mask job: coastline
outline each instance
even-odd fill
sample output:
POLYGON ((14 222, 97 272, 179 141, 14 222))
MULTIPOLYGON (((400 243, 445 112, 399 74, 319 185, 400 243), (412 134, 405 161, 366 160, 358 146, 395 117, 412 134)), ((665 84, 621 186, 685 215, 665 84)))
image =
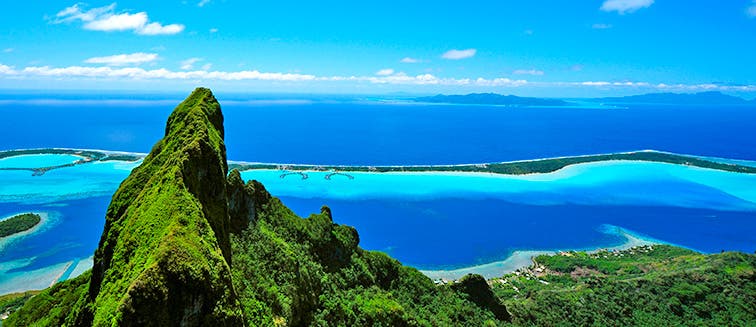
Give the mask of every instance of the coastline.
MULTIPOLYGON (((229 168, 243 171, 260 170, 315 171, 366 172, 382 173, 391 172, 466 172, 487 173, 501 175, 527 175, 553 172, 569 166, 586 163, 612 161, 636 161, 665 163, 741 173, 756 174, 756 161, 693 155, 646 149, 640 150, 608 153, 550 157, 508 161, 481 163, 418 165, 383 165, 379 166, 363 165, 333 165, 274 163, 253 162, 234 160, 229 160, 229 168)), ((90 159, 80 163, 111 161, 135 162, 147 156, 143 153, 94 149, 52 148, 32 149, 0 150, 0 158, 4 158, 27 154, 70 154, 90 159)), ((38 169, 52 169, 64 167, 39 167, 38 169)))
POLYGON ((434 280, 446 282, 450 281, 457 280, 468 274, 477 274, 481 275, 487 279, 497 278, 533 264, 532 258, 542 255, 553 255, 563 252, 579 251, 592 252, 596 252, 605 250, 610 251, 619 251, 645 245, 668 244, 668 243, 648 237, 645 237, 617 226, 607 225, 603 225, 600 232, 611 235, 615 235, 623 237, 625 241, 619 245, 576 249, 534 250, 517 250, 512 252, 506 259, 489 263, 455 269, 445 270, 420 270, 421 273, 434 280))
MULTIPOLYGON (((0 239, 0 253, 2 253, 7 247, 20 240, 26 237, 37 233, 42 231, 42 230, 50 227, 49 225, 54 222, 55 218, 48 212, 30 212, 40 216, 40 222, 31 228, 27 230, 17 233, 8 236, 0 239)), ((14 213, 0 218, 0 221, 8 219, 20 214, 27 213, 25 212, 18 213, 14 213)))

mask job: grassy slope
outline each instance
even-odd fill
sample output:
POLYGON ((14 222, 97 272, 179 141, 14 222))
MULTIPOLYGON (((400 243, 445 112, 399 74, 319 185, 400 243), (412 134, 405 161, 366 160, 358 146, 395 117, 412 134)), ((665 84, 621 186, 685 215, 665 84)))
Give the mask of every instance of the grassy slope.
MULTIPOLYGON (((250 326, 301 325, 381 326, 432 325, 462 325, 479 326, 500 323, 489 308, 507 311, 496 301, 485 306, 473 302, 478 295, 444 286, 438 287, 428 278, 415 269, 406 266, 382 253, 362 250, 358 247, 359 236, 353 227, 334 224, 329 209, 324 207, 321 213, 302 219, 285 207, 278 199, 270 197, 260 183, 250 182, 245 187, 255 200, 256 212, 253 223, 239 234, 232 237, 233 279, 250 326)), ((238 179, 238 173, 232 171, 230 180, 238 179)), ((490 289, 484 284, 484 291, 490 289)))
POLYGON ((568 255, 542 256, 536 258, 537 265, 519 274, 511 274, 493 281, 495 293, 505 302, 513 317, 513 322, 519 325, 571 326, 576 325, 666 326, 683 325, 714 326, 754 326, 756 322, 756 255, 739 253, 727 253, 712 255, 703 255, 688 250, 667 246, 653 246, 637 248, 620 252, 601 252, 592 254, 573 252, 568 255))

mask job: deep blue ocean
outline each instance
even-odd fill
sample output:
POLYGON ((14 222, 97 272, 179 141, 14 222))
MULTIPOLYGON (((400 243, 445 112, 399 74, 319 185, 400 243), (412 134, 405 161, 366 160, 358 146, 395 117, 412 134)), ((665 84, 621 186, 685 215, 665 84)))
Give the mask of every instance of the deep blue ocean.
MULTIPOLYGON (((492 162, 651 149, 676 153, 756 161, 756 107, 666 106, 635 106, 627 108, 516 108, 481 106, 410 104, 390 101, 317 98, 305 101, 270 98, 265 101, 225 100, 219 96, 225 117, 227 157, 231 160, 258 162, 361 165, 451 164, 492 162)), ((583 249, 622 244, 622 238, 599 231, 606 224, 622 227, 644 236, 706 252, 718 252, 722 250, 756 251, 756 211, 749 209, 728 209, 624 202, 616 204, 559 202, 540 204, 513 199, 446 195, 437 197, 349 199, 287 195, 281 199, 300 215, 307 216, 326 204, 332 208, 336 222, 357 227, 363 248, 385 251, 405 263, 424 269, 454 268, 502 260, 515 250, 583 249)), ((13 97, 4 94, 0 99, 0 150, 55 147, 100 149, 147 153, 163 135, 166 119, 180 98, 143 97, 136 100, 83 99, 75 96, 59 98, 35 96, 13 97)), ((14 249, 0 251, 0 263, 35 256, 33 263, 22 269, 33 270, 58 262, 91 255, 99 239, 109 198, 101 195, 92 198, 59 200, 52 207, 14 202, 0 203, 0 216, 33 209, 58 212, 63 222, 29 241, 19 242, 14 249)), ((678 197, 688 192, 711 195, 721 201, 746 201, 687 181, 647 190, 678 197)), ((651 182, 642 181, 636 185, 614 185, 610 187, 642 193, 651 182)), ((548 196, 557 200, 559 192, 548 196)), ((590 199, 590 193, 580 199, 590 199)))
MULTIPOLYGON (((678 153, 739 159, 756 160, 756 107, 714 107, 638 106, 624 109, 596 108, 514 108, 484 106, 395 104, 372 101, 321 101, 305 104, 250 103, 239 101, 225 103, 220 99, 225 116, 226 138, 229 159, 246 161, 327 164, 378 165, 478 163, 651 149, 678 153)), ((179 99, 107 103, 70 100, 42 101, 35 105, 10 101, 0 102, 0 128, 3 138, 0 149, 51 147, 90 148, 148 153, 153 144, 163 136, 166 119, 179 99)))

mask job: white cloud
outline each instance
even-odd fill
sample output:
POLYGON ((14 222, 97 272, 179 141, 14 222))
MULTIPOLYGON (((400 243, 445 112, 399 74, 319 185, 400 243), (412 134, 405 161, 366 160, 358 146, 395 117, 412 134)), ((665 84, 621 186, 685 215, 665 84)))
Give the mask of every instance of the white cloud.
POLYGON ((114 31, 137 30, 144 26, 148 20, 147 14, 141 11, 140 13, 132 14, 127 13, 114 15, 110 15, 88 22, 84 26, 85 29, 99 31, 114 31))
POLYGON ((10 53, 16 50, 13 48, 6 48, 1 51, 4 53, 10 53))
POLYGON ((650 7, 654 2, 654 0, 605 0, 602 5, 600 9, 608 12, 615 11, 621 14, 632 13, 640 9, 650 7))
POLYGON ((198 62, 203 60, 202 58, 198 58, 194 57, 196 58, 191 58, 181 61, 181 66, 179 67, 183 70, 190 70, 194 68, 194 64, 198 62))
POLYGON ((540 76, 544 75, 544 72, 540 70, 532 69, 528 70, 521 69, 513 71, 513 74, 518 75, 527 75, 540 76))
POLYGON ((208 30, 210 31, 208 32, 213 33, 217 33, 219 31, 218 28, 212 28, 208 30))
POLYGON ((184 25, 179 24, 175 24, 163 25, 159 23, 149 23, 141 28, 136 30, 136 33, 142 35, 171 35, 180 33, 185 29, 184 25))
POLYGON ((531 82, 523 79, 495 78, 442 78, 429 73, 412 76, 401 73, 383 76, 323 76, 295 73, 262 72, 255 70, 231 71, 211 71, 209 64, 203 65, 202 70, 172 71, 164 68, 147 70, 139 67, 120 67, 106 66, 96 67, 72 66, 59 68, 47 66, 32 66, 17 70, 12 67, 0 64, 0 77, 19 79, 48 78, 62 79, 71 78, 81 78, 101 80, 177 80, 198 81, 207 80, 230 81, 301 82, 346 82, 403 85, 455 86, 468 88, 514 88, 526 86, 544 88, 577 87, 609 89, 625 89, 630 88, 650 91, 679 92, 721 91, 740 92, 756 92, 756 85, 725 85, 708 83, 700 84, 674 84, 631 81, 617 82, 601 81, 565 82, 531 82))
POLYGON ((0 74, 7 75, 14 75, 17 73, 13 68, 6 65, 0 64, 0 74))
POLYGON ((750 6, 746 9, 746 15, 750 18, 756 18, 756 0, 754 0, 750 6))
MULTIPOLYGON (((159 69, 148 70, 136 67, 120 68, 115 68, 106 66, 100 67, 94 67, 72 66, 60 68, 56 68, 47 66, 33 66, 24 68, 22 71, 15 73, 27 76, 37 76, 63 78, 83 77, 92 78, 119 78, 140 79, 199 80, 205 79, 212 80, 225 80, 229 81, 244 80, 285 81, 303 81, 314 80, 317 78, 312 75, 280 73, 267 73, 256 71, 239 71, 235 72, 209 71, 191 71, 181 72, 171 71, 163 68, 159 69)), ((0 73, 3 73, 2 68, 0 68, 0 73)))
POLYGON ((210 63, 208 63, 204 65, 203 64, 202 69, 204 71, 208 71, 212 68, 212 64, 210 63))
POLYGON ((376 75, 381 76, 385 76, 392 75, 394 74, 394 70, 389 68, 385 69, 382 69, 376 72, 376 75))
POLYGON ((110 32, 117 31, 132 31, 137 34, 144 35, 168 35, 180 33, 186 28, 181 24, 172 24, 164 25, 158 22, 150 22, 149 18, 146 12, 129 13, 127 12, 115 13, 116 3, 107 6, 95 8, 85 11, 80 8, 79 4, 66 8, 56 14, 56 19, 51 22, 56 24, 77 21, 84 23, 83 28, 89 30, 110 32))
POLYGON ((202 7, 211 2, 211 0, 202 0, 197 3, 198 8, 199 7, 202 7))
POLYGON ((93 57, 85 60, 84 63, 99 64, 103 64, 111 66, 121 66, 134 64, 137 65, 144 63, 152 62, 158 59, 158 55, 153 53, 146 53, 138 52, 140 53, 125 54, 121 54, 109 56, 97 57, 93 57))
POLYGON ((614 26, 610 24, 596 23, 597 24, 593 24, 592 27, 594 29, 609 29, 613 27, 614 26))
POLYGON ((476 54, 477 50, 475 49, 469 49, 461 50, 453 49, 444 53, 442 56, 443 59, 456 60, 464 59, 472 57, 476 54))
POLYGON ((402 63, 418 63, 422 62, 422 60, 410 57, 406 57, 402 59, 399 61, 402 63))

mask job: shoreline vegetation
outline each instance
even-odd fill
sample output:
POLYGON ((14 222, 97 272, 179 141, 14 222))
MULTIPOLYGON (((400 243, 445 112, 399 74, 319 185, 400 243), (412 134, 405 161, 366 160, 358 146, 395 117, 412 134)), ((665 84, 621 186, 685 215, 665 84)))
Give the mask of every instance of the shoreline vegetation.
POLYGON ((524 269, 534 264, 536 258, 542 256, 565 255, 581 252, 589 254, 602 253, 614 253, 629 250, 635 248, 657 245, 667 244, 666 242, 646 237, 641 236, 617 226, 605 225, 601 233, 615 235, 624 238, 624 241, 620 244, 612 246, 603 246, 578 249, 550 250, 515 250, 503 260, 453 269, 419 270, 425 275, 434 280, 436 283, 443 284, 455 281, 469 274, 478 274, 483 276, 487 279, 492 279, 524 269))
POLYGON ((0 220, 0 238, 4 238, 10 236, 27 231, 31 229, 40 224, 42 220, 41 216, 39 214, 31 213, 21 213, 23 214, 18 214, 6 219, 0 220))
MULTIPOLYGON (((375 173, 398 172, 455 172, 488 173, 506 175, 520 175, 544 173, 551 173, 571 165, 608 161, 639 161, 665 163, 740 173, 756 174, 756 166, 752 166, 730 162, 716 158, 702 157, 650 150, 560 157, 490 163, 442 165, 407 165, 385 166, 329 165, 261 163, 229 161, 229 168, 241 171, 256 170, 280 170, 287 174, 299 174, 306 180, 306 171, 329 171, 349 177, 348 172, 364 172, 375 173)), ((7 167, 0 170, 22 170, 31 171, 34 176, 41 176, 47 171, 95 162, 118 161, 134 162, 144 158, 145 154, 96 150, 88 150, 53 148, 51 149, 32 149, 0 151, 0 160, 20 155, 63 154, 79 156, 83 159, 67 164, 55 166, 30 168, 26 167, 22 168, 7 167)))

